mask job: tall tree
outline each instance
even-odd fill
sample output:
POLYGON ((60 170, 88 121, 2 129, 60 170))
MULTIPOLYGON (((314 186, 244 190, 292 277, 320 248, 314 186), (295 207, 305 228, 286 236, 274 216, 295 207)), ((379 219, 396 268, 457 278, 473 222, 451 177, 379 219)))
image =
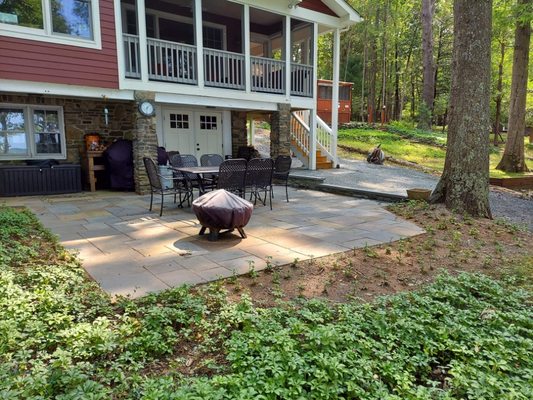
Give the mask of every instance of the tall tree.
POLYGON ((511 96, 509 118, 509 126, 506 144, 502 159, 496 168, 508 172, 521 172, 528 171, 525 161, 524 145, 525 119, 528 75, 529 55, 529 49, 531 33, 531 21, 532 17, 531 9, 533 0, 518 0, 518 6, 519 17, 516 25, 511 90, 511 96))
POLYGON ((490 119, 491 41, 492 0, 454 0, 454 37, 452 65, 452 79, 449 115, 448 142, 444 170, 440 180, 431 197, 432 202, 444 202, 448 208, 476 216, 491 217, 488 195, 489 191, 489 137, 490 119))
POLYGON ((418 127, 421 129, 430 130, 433 106, 435 82, 435 70, 433 58, 433 30, 432 28, 435 4, 435 0, 422 0, 422 11, 421 15, 422 25, 422 39, 423 61, 423 79, 422 102, 419 114, 419 120, 418 127))

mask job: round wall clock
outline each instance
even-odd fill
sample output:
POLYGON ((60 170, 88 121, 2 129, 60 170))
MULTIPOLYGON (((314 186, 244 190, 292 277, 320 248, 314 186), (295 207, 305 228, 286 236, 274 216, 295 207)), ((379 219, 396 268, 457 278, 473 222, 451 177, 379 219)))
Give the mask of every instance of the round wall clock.
POLYGON ((155 108, 152 102, 145 100, 139 102, 138 109, 141 114, 145 116, 153 116, 155 113, 155 108))

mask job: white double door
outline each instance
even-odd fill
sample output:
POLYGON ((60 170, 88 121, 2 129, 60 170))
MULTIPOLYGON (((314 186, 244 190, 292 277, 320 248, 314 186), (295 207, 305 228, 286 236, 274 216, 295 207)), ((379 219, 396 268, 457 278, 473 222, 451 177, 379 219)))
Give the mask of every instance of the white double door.
POLYGON ((163 124, 164 128, 163 132, 164 136, 166 151, 172 151, 177 150, 182 154, 192 154, 196 156, 199 161, 201 154, 223 154, 223 144, 222 113, 191 110, 173 109, 169 108, 164 110, 163 114, 164 118, 163 124))

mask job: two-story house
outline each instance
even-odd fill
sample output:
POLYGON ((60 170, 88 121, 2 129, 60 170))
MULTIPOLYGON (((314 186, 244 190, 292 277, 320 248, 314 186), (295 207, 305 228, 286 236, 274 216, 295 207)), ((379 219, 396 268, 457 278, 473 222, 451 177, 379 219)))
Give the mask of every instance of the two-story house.
POLYGON ((333 109, 332 128, 322 122, 316 114, 317 42, 320 34, 333 31, 333 104, 338 103, 339 49, 341 31, 359 21, 361 17, 343 0, 2 0, 0 4, 0 161, 16 162, 31 159, 54 159, 78 162, 84 134, 99 133, 107 141, 121 137, 133 139, 137 190, 142 191, 146 181, 141 160, 143 156, 155 156, 157 146, 199 156, 204 153, 235 154, 237 147, 247 144, 246 122, 259 115, 269 116, 271 123, 271 156, 287 153, 291 144, 310 169, 316 169, 319 154, 336 164, 336 140, 337 112, 333 109))

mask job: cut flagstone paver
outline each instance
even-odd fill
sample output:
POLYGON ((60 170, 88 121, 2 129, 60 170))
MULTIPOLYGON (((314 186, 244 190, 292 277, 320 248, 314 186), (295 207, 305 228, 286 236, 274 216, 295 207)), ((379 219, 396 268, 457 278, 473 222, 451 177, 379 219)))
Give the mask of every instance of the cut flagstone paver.
POLYGON ((250 224, 244 229, 248 236, 245 240, 235 233, 223 234, 217 242, 208 241, 207 235, 199 236, 200 226, 191 208, 179 209, 170 202, 166 204, 163 217, 158 217, 158 203, 152 213, 148 211, 149 197, 126 193, 95 192, 62 197, 31 197, 7 199, 9 205, 25 205, 35 212, 45 226, 59 235, 62 243, 69 249, 77 250, 87 272, 111 295, 143 296, 147 293, 185 284, 198 284, 238 274, 248 273, 252 266, 257 272, 267 267, 267 261, 273 265, 288 264, 296 259, 304 260, 395 240, 423 233, 421 228, 385 210, 382 203, 370 200, 349 198, 321 192, 290 189, 290 203, 284 202, 284 196, 273 200, 273 210, 260 204, 255 207, 250 224))

